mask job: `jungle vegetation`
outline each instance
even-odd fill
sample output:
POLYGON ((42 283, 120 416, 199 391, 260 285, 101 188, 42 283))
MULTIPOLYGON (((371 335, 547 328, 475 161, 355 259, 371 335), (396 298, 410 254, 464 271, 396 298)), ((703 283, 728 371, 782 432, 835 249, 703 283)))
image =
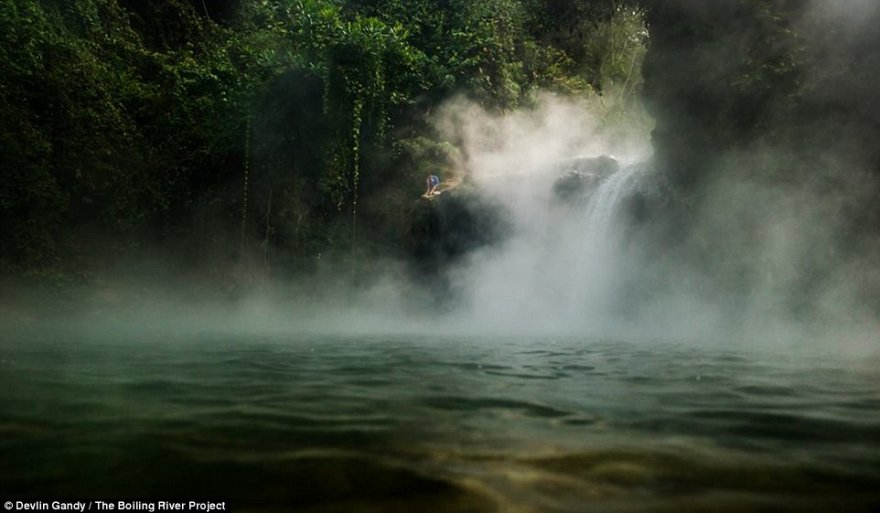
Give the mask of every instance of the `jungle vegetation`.
MULTIPOLYGON (((836 55, 820 43, 838 40, 845 23, 829 26, 810 19, 809 2, 802 0, 723 0, 706 9, 686 0, 405 0, 0 0, 0 274, 58 283, 89 279, 107 259, 157 252, 173 266, 226 276, 231 267, 267 274, 309 271, 330 254, 357 261, 403 251, 409 205, 421 193, 426 170, 443 169, 456 144, 439 138, 429 123, 430 114, 448 99, 460 94, 496 111, 530 107, 540 89, 573 96, 618 95, 622 108, 643 99, 657 122, 654 139, 657 164, 687 210, 708 169, 719 170, 726 155, 763 145, 796 155, 786 167, 755 162, 748 172, 782 182, 813 172, 828 154, 850 155, 853 171, 878 176, 878 128, 876 22, 836 55)), ((877 226, 880 201, 861 202, 851 207, 861 226, 877 226)))
POLYGON ((640 68, 647 41, 643 11, 636 6, 608 1, 584 4, 546 0, 346 0, 0 0, 0 243, 1 272, 52 281, 86 279, 104 259, 158 250, 177 265, 204 268, 207 254, 218 271, 247 258, 252 267, 290 272, 306 271, 320 256, 335 252, 360 257, 399 250, 408 205, 422 192, 425 166, 441 166, 454 145, 438 139, 426 120, 434 108, 453 95, 464 95, 490 109, 505 110, 529 105, 539 88, 571 95, 595 94, 621 86, 633 100, 641 88, 640 68))

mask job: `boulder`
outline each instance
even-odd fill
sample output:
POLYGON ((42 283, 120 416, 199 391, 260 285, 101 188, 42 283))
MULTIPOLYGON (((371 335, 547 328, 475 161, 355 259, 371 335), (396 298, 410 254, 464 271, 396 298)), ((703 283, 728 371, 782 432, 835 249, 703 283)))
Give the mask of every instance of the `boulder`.
POLYGON ((579 158, 565 161, 555 165, 553 170, 560 175, 553 184, 553 193, 556 198, 564 202, 576 202, 588 196, 600 183, 620 169, 618 161, 612 157, 604 156, 589 158, 579 158))

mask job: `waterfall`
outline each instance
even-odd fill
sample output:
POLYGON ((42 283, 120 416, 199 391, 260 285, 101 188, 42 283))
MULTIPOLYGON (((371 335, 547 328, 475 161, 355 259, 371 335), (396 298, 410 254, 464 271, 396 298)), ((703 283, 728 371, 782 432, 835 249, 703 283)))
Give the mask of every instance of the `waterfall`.
POLYGON ((643 166, 631 165, 622 168, 605 180, 592 195, 586 213, 586 224, 591 235, 597 238, 597 241, 606 240, 611 236, 621 202, 635 192, 640 183, 640 178, 643 173, 643 166))
POLYGON ((632 165, 623 167, 603 181, 592 194, 584 208, 582 229, 575 248, 574 268, 569 286, 569 303, 566 309, 569 316, 591 319, 607 316, 614 307, 619 292, 628 273, 628 259, 622 246, 625 229, 621 222, 621 209, 626 199, 637 193, 642 183, 641 178, 645 173, 643 166, 632 165))
POLYGON ((622 244, 625 230, 621 210, 632 195, 638 193, 644 182, 645 166, 622 166, 606 174, 587 169, 573 169, 583 179, 576 198, 553 196, 553 187, 560 179, 560 170, 514 183, 504 194, 513 223, 513 234, 501 248, 493 248, 477 256, 460 277, 463 289, 469 291, 469 305, 478 319, 511 327, 579 330, 607 319, 614 309, 619 290, 633 265, 629 263, 622 244))

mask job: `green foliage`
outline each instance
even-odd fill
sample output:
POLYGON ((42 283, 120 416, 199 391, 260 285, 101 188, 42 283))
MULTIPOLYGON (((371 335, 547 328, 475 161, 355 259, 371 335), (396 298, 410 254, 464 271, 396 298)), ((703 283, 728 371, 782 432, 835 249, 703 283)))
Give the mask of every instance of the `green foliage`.
POLYGON ((591 34, 574 45, 550 36, 549 5, 537 0, 261 0, 210 6, 184 0, 0 0, 0 196, 2 267, 34 271, 77 261, 109 248, 120 253, 156 243, 198 254, 235 234, 243 218, 246 239, 261 240, 268 260, 270 246, 306 258, 343 245, 356 246, 360 206, 372 225, 397 226, 409 198, 420 190, 423 174, 445 167, 454 148, 434 139, 425 119, 433 108, 450 96, 462 92, 490 108, 508 109, 529 103, 538 87, 582 95, 612 82, 634 91, 638 88, 637 63, 645 44, 640 11, 576 7, 557 20, 591 34))
POLYGON ((162 238, 190 206, 195 189, 213 182, 206 172, 210 164, 224 159, 239 131, 241 113, 254 89, 229 57, 229 45, 236 40, 217 27, 203 27, 183 3, 171 11, 194 33, 186 35, 194 40, 180 47, 162 43, 153 35, 154 44, 166 48, 162 53, 148 48, 130 23, 130 14, 113 0, 78 0, 70 2, 37 2, 2 0, 2 67, 9 71, 0 78, 3 114, 3 175, 4 261, 25 266, 49 262, 58 257, 58 251, 84 251, 79 230, 88 229, 131 246, 151 234, 162 238))
POLYGON ((631 98, 633 91, 640 91, 642 79, 640 71, 646 51, 648 35, 644 20, 644 12, 638 8, 626 6, 619 6, 611 12, 607 19, 589 22, 588 36, 584 42, 584 61, 587 70, 586 74, 592 78, 593 87, 601 91, 618 88, 631 98))

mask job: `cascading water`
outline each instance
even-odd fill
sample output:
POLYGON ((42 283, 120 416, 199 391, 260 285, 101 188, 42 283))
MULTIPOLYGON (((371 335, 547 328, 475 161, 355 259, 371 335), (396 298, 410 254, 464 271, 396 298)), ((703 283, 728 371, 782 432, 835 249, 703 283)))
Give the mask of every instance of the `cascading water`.
POLYGON ((638 191, 641 184, 640 178, 645 174, 645 167, 637 165, 631 165, 622 168, 602 182, 591 197, 586 214, 586 220, 590 233, 603 238, 608 236, 617 219, 621 203, 624 199, 638 191))
POLYGON ((488 250, 476 256, 470 266, 461 275, 461 285, 470 295, 469 307, 473 309, 477 321, 510 327, 559 330, 582 330, 606 321, 614 308, 618 289, 632 266, 623 250, 624 218, 620 213, 627 200, 643 188, 646 169, 641 165, 619 166, 614 162, 613 170, 597 171, 591 167, 598 159, 577 159, 568 166, 557 166, 515 181, 516 185, 501 197, 512 217, 512 235, 503 247, 488 250), (573 184, 574 191, 561 196, 558 185, 563 178, 573 184), (560 178, 560 170, 569 172, 560 178))
POLYGON ((605 179, 592 193, 584 211, 584 231, 575 264, 575 268, 570 285, 571 301, 568 310, 570 315, 591 317, 607 315, 614 306, 618 290, 623 286, 622 280, 627 276, 628 257, 623 250, 622 243, 626 227, 621 210, 625 200, 639 192, 645 172, 644 166, 631 165, 623 167, 605 179))

